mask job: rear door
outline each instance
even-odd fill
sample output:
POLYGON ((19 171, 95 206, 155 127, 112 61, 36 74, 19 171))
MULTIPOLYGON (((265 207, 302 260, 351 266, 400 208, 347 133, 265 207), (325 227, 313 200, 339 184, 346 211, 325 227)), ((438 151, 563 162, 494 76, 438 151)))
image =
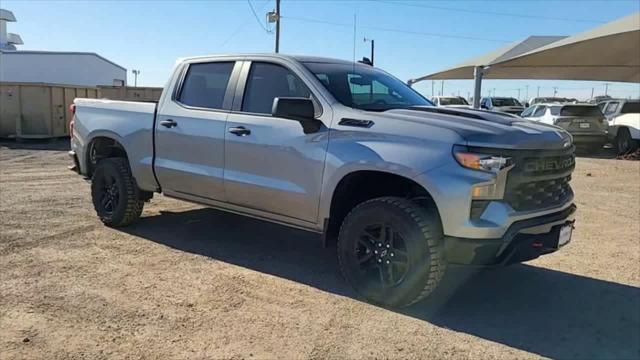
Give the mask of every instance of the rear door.
MULTIPOLYGON (((328 128, 323 125, 317 133, 305 134, 300 123, 293 120, 275 117, 270 114, 275 97, 311 97, 315 102, 317 119, 321 116, 322 110, 316 97, 312 96, 309 85, 291 70, 292 64, 275 61, 245 62, 240 79, 233 111, 229 116, 227 123, 225 158, 225 188, 227 201, 232 204, 289 218, 310 223, 317 223, 318 210, 328 138, 328 128)), ((326 126, 331 114, 326 113, 320 118, 326 126)))
POLYGON ((233 95, 241 62, 223 61, 191 63, 184 65, 173 94, 167 94, 158 110, 155 133, 155 172, 164 193, 176 196, 204 202, 225 200, 223 182, 225 125, 233 100, 233 95))

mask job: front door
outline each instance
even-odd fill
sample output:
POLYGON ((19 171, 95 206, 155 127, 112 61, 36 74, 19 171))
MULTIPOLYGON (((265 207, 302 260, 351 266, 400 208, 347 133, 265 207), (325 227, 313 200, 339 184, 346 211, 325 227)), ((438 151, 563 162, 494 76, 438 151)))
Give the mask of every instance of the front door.
POLYGON ((244 66, 250 66, 250 70, 240 77, 240 83, 246 78, 238 111, 234 111, 229 115, 225 135, 225 172, 224 176, 226 197, 229 203, 285 216, 313 223, 317 222, 318 210, 326 150, 328 143, 328 130, 324 125, 317 133, 305 134, 300 122, 271 116, 273 100, 277 97, 308 97, 313 98, 309 89, 302 80, 286 67, 278 64, 263 62, 248 63, 244 66))
POLYGON ((158 111, 155 144, 156 153, 155 164, 155 171, 163 191, 169 195, 194 198, 207 202, 211 200, 224 201, 223 171, 224 167, 224 142, 227 117, 233 100, 233 91, 235 87, 235 74, 239 71, 240 63, 235 71, 236 61, 225 62, 189 63, 181 88, 170 98, 164 99, 163 105, 158 111))

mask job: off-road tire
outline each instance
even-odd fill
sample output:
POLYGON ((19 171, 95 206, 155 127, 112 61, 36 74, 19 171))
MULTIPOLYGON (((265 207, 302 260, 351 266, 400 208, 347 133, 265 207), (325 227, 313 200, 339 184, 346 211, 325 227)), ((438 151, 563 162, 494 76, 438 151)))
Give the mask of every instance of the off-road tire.
MULTIPOLYGON (((357 293, 371 303, 393 307, 403 307, 411 305, 427 297, 438 287, 444 276, 447 265, 444 257, 442 224, 435 206, 424 206, 410 200, 396 197, 382 197, 363 202, 350 211, 343 221, 339 234, 337 248, 339 267, 344 277, 357 293), (408 268, 400 282, 391 286, 387 285, 378 286, 376 280, 364 280, 364 274, 371 269, 363 270, 357 253, 361 254, 360 229, 380 222, 390 225, 392 234, 397 229, 396 235, 400 234, 404 245, 408 261, 408 268)), ((382 284, 383 270, 380 270, 380 281, 382 284)))
POLYGON ((140 192, 132 175, 130 169, 127 159, 123 158, 109 158, 100 160, 93 174, 91 187, 92 199, 95 211, 102 222, 106 225, 112 227, 123 227, 128 225, 135 221, 140 217, 144 205, 144 201, 140 199, 140 192), (112 181, 113 191, 117 192, 118 202, 110 209, 106 208, 103 201, 105 194, 106 181, 112 181))
POLYGON ((630 132, 627 128, 620 128, 617 133, 615 141, 616 148, 618 155, 624 155, 630 153, 632 153, 638 149, 638 141, 632 139, 630 132))

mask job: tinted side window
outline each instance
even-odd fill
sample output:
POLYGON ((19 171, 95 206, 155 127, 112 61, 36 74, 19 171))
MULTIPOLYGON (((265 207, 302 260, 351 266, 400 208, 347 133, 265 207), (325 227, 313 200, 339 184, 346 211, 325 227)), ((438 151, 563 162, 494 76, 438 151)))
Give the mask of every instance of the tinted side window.
POLYGON ((273 100, 277 97, 302 97, 311 98, 311 92, 307 87, 297 76, 287 69, 278 65, 266 63, 253 63, 247 82, 243 100, 242 111, 256 113, 271 114, 272 110, 273 100))
POLYGON ((539 106, 535 111, 533 114, 533 117, 540 117, 544 115, 546 111, 546 106, 539 106))
POLYGON ((208 63, 194 64, 190 65, 179 96, 178 101, 186 105, 205 108, 218 109, 222 109, 223 101, 231 73, 234 66, 234 62, 219 62, 215 63, 208 63))

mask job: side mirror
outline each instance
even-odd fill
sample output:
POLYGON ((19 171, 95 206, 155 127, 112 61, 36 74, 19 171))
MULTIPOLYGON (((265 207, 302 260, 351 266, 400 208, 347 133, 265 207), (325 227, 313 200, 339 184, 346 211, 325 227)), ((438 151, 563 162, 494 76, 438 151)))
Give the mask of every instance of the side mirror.
POLYGON ((274 99, 272 110, 272 116, 277 117, 299 121, 302 126, 305 134, 317 132, 320 128, 321 122, 314 117, 315 111, 312 100, 308 98, 298 97, 278 97, 274 99))
POLYGON ((530 105, 527 101, 525 104, 525 107, 530 107, 530 105))

